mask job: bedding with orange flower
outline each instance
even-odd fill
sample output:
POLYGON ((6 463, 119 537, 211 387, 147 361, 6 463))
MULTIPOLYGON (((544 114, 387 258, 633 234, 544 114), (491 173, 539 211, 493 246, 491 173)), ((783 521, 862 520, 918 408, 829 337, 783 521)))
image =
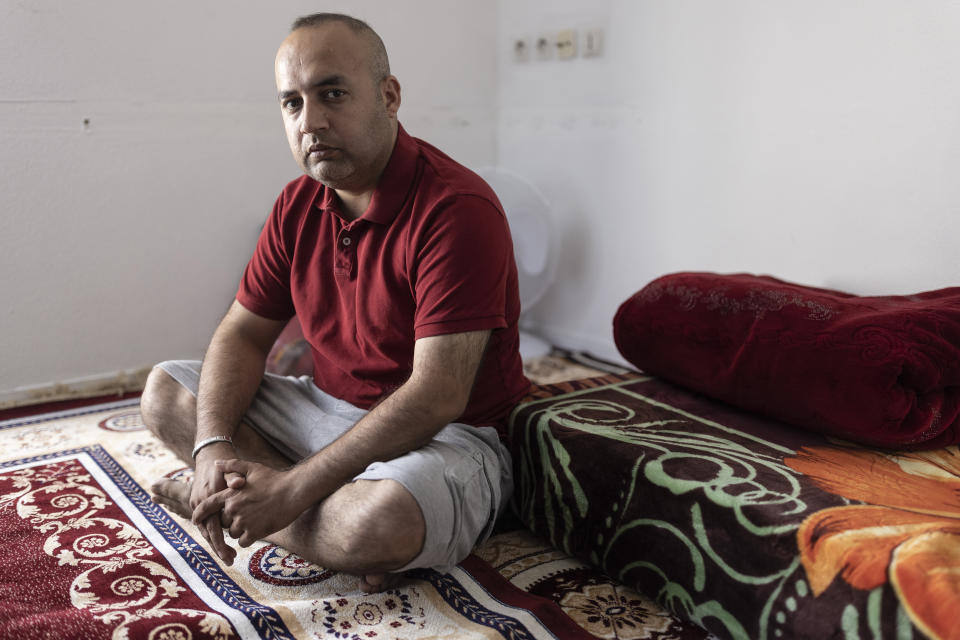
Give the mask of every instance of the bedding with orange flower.
POLYGON ((869 591, 890 583, 911 621, 931 638, 960 638, 960 455, 956 446, 930 451, 896 454, 839 446, 802 448, 797 457, 786 459, 788 466, 802 473, 826 491, 865 503, 833 507, 819 511, 807 517, 798 529, 797 536, 803 564, 814 596, 820 596, 838 576, 857 589, 869 591))
POLYGON ((634 374, 542 386, 511 415, 511 444, 516 474, 515 509, 526 526, 558 548, 596 565, 613 578, 720 637, 752 640, 852 638, 960 638, 960 452, 955 445, 930 451, 893 453, 845 444, 725 405, 662 381, 634 374))

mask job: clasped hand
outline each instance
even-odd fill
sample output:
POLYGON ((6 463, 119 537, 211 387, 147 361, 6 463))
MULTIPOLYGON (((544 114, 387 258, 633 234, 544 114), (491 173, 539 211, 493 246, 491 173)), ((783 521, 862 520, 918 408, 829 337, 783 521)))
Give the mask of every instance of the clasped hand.
MULTIPOLYGON (((194 523, 202 527, 208 522, 215 521, 218 513, 222 525, 241 547, 247 547, 255 541, 284 528, 296 519, 303 510, 290 499, 292 478, 290 471, 279 471, 258 463, 234 459, 220 459, 215 461, 215 468, 225 479, 225 488, 208 496, 195 505, 192 517, 194 523)), ((227 555, 214 543, 214 550, 227 564, 231 564, 235 555, 234 550, 223 544, 228 550, 227 555)))

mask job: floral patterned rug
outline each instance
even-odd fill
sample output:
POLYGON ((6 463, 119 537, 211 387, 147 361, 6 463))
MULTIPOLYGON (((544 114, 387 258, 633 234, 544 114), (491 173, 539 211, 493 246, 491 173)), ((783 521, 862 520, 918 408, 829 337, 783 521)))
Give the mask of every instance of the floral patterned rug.
MULTIPOLYGON (((397 589, 374 595, 360 593, 355 577, 317 567, 274 545, 259 543, 240 551, 233 567, 224 567, 206 547, 194 526, 150 502, 147 488, 157 476, 180 477, 191 472, 143 427, 136 399, 25 417, 0 422, 0 593, 0 638, 149 638, 155 640, 250 638, 327 638, 348 639, 413 638, 601 638, 699 639, 708 637, 706 631, 672 617, 653 602, 543 542, 507 519, 493 536, 448 575, 425 570, 409 571, 397 589)), ((532 364, 532 374, 549 372, 553 380, 595 373, 595 369, 567 368, 561 357, 532 364)))

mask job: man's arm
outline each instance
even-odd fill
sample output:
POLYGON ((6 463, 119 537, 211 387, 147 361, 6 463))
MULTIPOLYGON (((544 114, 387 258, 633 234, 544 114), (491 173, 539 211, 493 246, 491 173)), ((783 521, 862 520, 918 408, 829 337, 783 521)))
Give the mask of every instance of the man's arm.
MULTIPOLYGON (((204 359, 201 371, 197 401, 197 425, 195 443, 213 436, 233 436, 263 377, 266 359, 274 342, 286 323, 261 317, 245 308, 235 300, 215 332, 204 359)), ((236 454, 231 444, 223 442, 205 446, 197 453, 194 478, 191 489, 190 506, 194 508, 206 498, 225 488, 224 474, 215 467, 215 460, 235 458, 236 454)), ((219 556, 229 563, 235 552, 225 544, 218 513, 204 519, 200 528, 219 556)))
POLYGON ((197 441, 218 435, 232 436, 262 381, 267 356, 276 339, 287 323, 268 319, 252 313, 235 300, 215 332, 203 361, 197 401, 197 441))
POLYGON ((195 522, 216 513, 222 507, 231 523, 230 532, 243 546, 285 527, 308 508, 320 502, 365 469, 371 462, 392 459, 426 444, 445 426, 460 416, 466 407, 490 334, 489 330, 422 338, 415 343, 413 370, 409 379, 337 440, 293 468, 280 472, 253 463, 233 461, 221 463, 220 468, 246 475, 246 483, 230 482, 230 489, 208 499, 194 512, 195 522))

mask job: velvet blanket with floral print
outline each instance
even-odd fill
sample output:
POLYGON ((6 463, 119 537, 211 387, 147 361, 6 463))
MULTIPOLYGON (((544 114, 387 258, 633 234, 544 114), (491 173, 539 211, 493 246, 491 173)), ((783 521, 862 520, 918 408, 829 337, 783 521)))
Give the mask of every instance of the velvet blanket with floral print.
POLYGON ((921 449, 960 443, 960 286, 906 296, 861 296, 784 282, 770 277, 745 274, 679 273, 660 277, 623 302, 613 322, 617 347, 626 359, 645 372, 747 410, 809 429, 876 447, 921 449))
POLYGON ((517 476, 516 500, 522 520, 536 533, 564 551, 602 568, 606 573, 720 637, 759 640, 782 638, 956 638, 960 625, 960 454, 956 446, 896 454, 836 440, 743 412, 656 379, 624 375, 541 386, 511 417, 511 438, 517 476))

